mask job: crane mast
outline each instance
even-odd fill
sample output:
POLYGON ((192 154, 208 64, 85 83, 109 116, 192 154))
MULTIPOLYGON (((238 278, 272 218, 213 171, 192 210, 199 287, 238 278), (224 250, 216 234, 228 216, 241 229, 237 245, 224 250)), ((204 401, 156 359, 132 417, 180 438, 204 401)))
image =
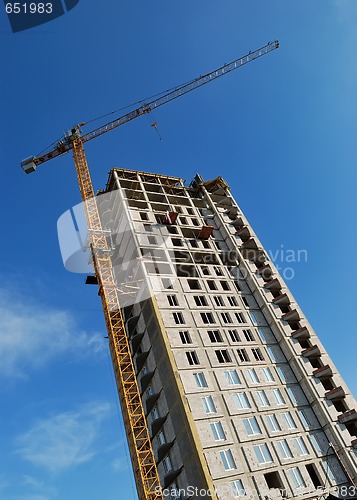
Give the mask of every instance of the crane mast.
POLYGON ((118 293, 110 255, 110 249, 103 231, 89 170, 81 137, 73 141, 73 154, 90 240, 90 247, 95 274, 97 278, 100 296, 108 334, 109 343, 123 416, 124 423, 127 435, 137 488, 140 500, 162 499, 160 492, 160 484, 142 403, 134 366, 131 355, 130 348, 120 307, 118 293))
POLYGON ((140 393, 120 305, 117 286, 112 265, 110 248, 103 230, 83 144, 118 127, 206 84, 278 48, 278 41, 274 41, 255 51, 181 86, 177 87, 158 98, 82 136, 80 126, 74 126, 52 150, 39 157, 29 157, 20 164, 26 173, 34 172, 37 166, 72 150, 82 200, 84 208, 89 238, 89 243, 95 275, 97 279, 108 335, 109 343, 123 416, 138 493, 140 500, 164 500, 160 488, 160 482, 140 393))

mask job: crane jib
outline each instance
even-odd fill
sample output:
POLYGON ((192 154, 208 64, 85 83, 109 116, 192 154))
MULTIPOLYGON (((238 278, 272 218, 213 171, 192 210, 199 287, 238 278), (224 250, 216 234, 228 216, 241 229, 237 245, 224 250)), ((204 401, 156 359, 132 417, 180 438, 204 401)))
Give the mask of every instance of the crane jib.
MULTIPOLYGON (((274 41, 227 64, 211 72, 201 76, 183 85, 177 87, 158 98, 148 103, 146 103, 134 110, 85 134, 81 137, 83 143, 87 142, 108 132, 138 117, 148 113, 153 110, 208 83, 213 81, 222 76, 233 71, 260 57, 265 55, 279 47, 279 41, 274 41)), ((55 147, 50 151, 39 157, 31 157, 21 162, 21 166, 26 173, 30 173, 35 171, 37 166, 54 158, 62 155, 73 149, 73 142, 80 134, 80 129, 78 125, 68 133, 63 141, 59 141, 55 147)))

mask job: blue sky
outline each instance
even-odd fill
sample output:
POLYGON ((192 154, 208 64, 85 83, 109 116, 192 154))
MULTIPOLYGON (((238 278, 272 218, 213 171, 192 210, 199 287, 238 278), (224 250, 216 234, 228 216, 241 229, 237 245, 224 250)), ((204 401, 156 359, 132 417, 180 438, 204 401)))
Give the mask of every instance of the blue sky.
POLYGON ((105 340, 105 328, 95 287, 84 287, 83 276, 68 273, 62 266, 55 225, 59 216, 80 201, 72 159, 70 154, 42 166, 37 173, 27 177, 18 166, 23 158, 38 153, 75 123, 89 120, 209 71, 277 38, 281 49, 156 111, 149 119, 139 119, 87 145, 86 149, 96 190, 105 186, 108 172, 113 166, 179 175, 189 182, 197 171, 207 180, 222 174, 265 247, 273 254, 279 250, 307 250, 307 261, 280 264, 294 269, 294 278, 287 283, 354 394, 357 390, 354 365, 356 344, 354 319, 357 269, 352 257, 356 244, 356 107, 357 68, 355 60, 357 3, 352 0, 283 1, 203 0, 172 2, 131 2, 82 0, 70 13, 38 28, 12 35, 5 13, 0 15, 2 76, 0 102, 2 112, 0 146, 2 198, 2 229, 0 301, 0 443, 0 500, 57 500, 136 498, 105 340), (162 142, 150 125, 157 120, 162 142))

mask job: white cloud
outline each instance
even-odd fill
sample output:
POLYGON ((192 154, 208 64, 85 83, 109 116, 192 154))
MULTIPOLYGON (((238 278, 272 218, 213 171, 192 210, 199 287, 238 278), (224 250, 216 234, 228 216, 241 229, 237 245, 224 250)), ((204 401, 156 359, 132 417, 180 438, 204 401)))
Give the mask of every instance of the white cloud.
POLYGON ((2 290, 0 292, 0 375, 15 378, 26 376, 29 369, 42 367, 55 357, 56 359, 64 353, 73 357, 86 356, 102 351, 105 345, 102 338, 99 334, 89 334, 80 330, 71 314, 66 311, 35 304, 26 304, 24 299, 20 299, 9 296, 2 290))
POLYGON ((110 414, 112 408, 106 403, 94 403, 80 407, 75 411, 64 412, 55 414, 46 419, 37 420, 29 430, 16 438, 17 452, 24 459, 52 473, 59 473, 89 461, 96 455, 94 445, 99 437, 102 423, 110 414))
POLYGON ((119 457, 112 461, 111 466, 114 471, 119 472, 129 470, 131 470, 131 467, 129 463, 128 462, 129 459, 126 457, 119 457))

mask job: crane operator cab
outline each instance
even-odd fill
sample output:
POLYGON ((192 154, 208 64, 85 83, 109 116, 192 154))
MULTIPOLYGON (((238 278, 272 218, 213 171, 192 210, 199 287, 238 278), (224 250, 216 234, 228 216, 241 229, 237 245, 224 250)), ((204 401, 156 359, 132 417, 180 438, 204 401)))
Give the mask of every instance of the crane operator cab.
POLYGON ((81 130, 79 125, 76 125, 68 131, 66 132, 64 140, 65 143, 72 142, 81 136, 81 130))
POLYGON ((28 174, 36 171, 36 168, 35 157, 31 157, 27 158, 21 162, 21 167, 27 175, 28 174))

